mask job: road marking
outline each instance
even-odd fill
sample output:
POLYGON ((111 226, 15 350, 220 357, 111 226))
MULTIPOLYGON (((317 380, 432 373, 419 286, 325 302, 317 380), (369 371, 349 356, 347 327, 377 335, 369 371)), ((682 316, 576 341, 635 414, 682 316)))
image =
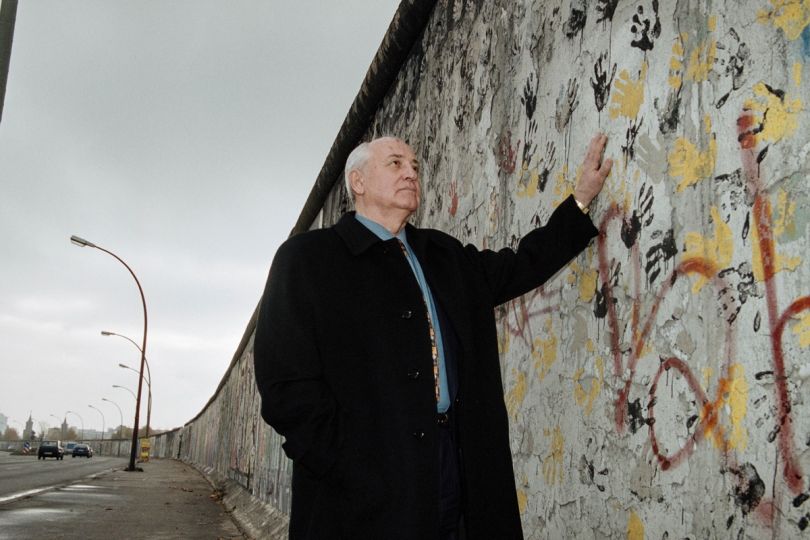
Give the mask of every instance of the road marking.
POLYGON ((59 486, 46 486, 46 487, 29 490, 17 493, 4 497, 0 497, 0 504, 10 502, 22 498, 40 493, 54 488, 59 486))
POLYGON ((0 496, 0 505, 51 490, 76 485, 80 482, 87 480, 92 480, 116 470, 116 467, 111 468, 96 472, 82 478, 65 483, 56 484, 52 485, 16 493, 6 496, 0 496))

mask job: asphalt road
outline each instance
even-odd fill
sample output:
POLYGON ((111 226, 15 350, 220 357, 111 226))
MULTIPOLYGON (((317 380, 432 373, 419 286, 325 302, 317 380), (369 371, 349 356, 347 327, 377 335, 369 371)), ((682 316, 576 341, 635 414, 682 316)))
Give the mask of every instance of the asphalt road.
POLYGON ((62 461, 51 458, 39 460, 34 456, 13 456, 6 452, 0 452, 0 503, 5 502, 19 494, 33 490, 65 485, 90 476, 94 474, 112 469, 125 467, 128 463, 127 459, 114 457, 96 456, 88 458, 66 456, 62 461))
MULTIPOLYGON (((71 472, 75 476, 112 464, 117 465, 114 470, 99 473, 50 489, 4 502, 0 499, 0 540, 58 539, 63 540, 175 540, 179 539, 212 540, 242 540, 246 538, 240 531, 221 501, 222 493, 212 487, 199 471, 184 463, 170 459, 159 459, 139 464, 138 471, 125 472, 126 460, 119 458, 66 459, 62 461, 37 462, 36 458, 9 459, 3 455, 0 459, 0 485, 6 491, 5 479, 10 476, 21 477, 34 470, 37 477, 53 482, 55 478, 63 478, 71 472)), ((29 482, 21 485, 35 485, 29 482)))

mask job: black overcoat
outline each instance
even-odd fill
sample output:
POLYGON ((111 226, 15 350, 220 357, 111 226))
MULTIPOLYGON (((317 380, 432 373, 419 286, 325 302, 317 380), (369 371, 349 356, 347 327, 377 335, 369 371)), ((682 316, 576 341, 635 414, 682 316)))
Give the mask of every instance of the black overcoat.
MULTIPOLYGON (((283 448, 293 463, 290 539, 433 539, 438 537, 437 428, 428 324, 420 289, 395 240, 382 241, 348 213, 332 228, 307 232, 288 239, 275 254, 262 300, 255 337, 255 370, 264 419, 286 438, 283 448)), ((508 435, 508 420, 503 396, 494 307, 538 287, 587 246, 598 231, 570 197, 556 209, 545 226, 532 231, 521 240, 517 250, 479 250, 440 231, 407 227, 407 239, 419 260, 432 291, 458 339, 458 390, 453 404, 461 461, 465 523, 468 540, 522 538, 508 435)))

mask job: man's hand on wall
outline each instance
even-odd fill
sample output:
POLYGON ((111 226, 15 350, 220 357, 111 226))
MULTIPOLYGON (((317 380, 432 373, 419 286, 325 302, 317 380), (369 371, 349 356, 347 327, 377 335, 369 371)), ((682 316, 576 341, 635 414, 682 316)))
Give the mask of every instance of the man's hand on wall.
POLYGON ((582 165, 582 173, 578 180, 574 190, 574 197, 583 207, 588 207, 601 190, 614 162, 610 159, 602 160, 602 155, 607 141, 607 137, 604 133, 599 133, 591 140, 582 165))

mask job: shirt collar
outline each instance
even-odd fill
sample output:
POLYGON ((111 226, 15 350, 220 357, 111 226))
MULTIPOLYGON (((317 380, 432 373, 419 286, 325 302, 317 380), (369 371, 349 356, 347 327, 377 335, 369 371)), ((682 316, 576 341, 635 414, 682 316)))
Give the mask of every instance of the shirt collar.
POLYGON ((406 237, 406 228, 404 227, 395 235, 392 233, 382 225, 358 213, 355 213, 355 219, 362 224, 379 238, 384 241, 387 241, 396 238, 406 245, 408 245, 406 237))

